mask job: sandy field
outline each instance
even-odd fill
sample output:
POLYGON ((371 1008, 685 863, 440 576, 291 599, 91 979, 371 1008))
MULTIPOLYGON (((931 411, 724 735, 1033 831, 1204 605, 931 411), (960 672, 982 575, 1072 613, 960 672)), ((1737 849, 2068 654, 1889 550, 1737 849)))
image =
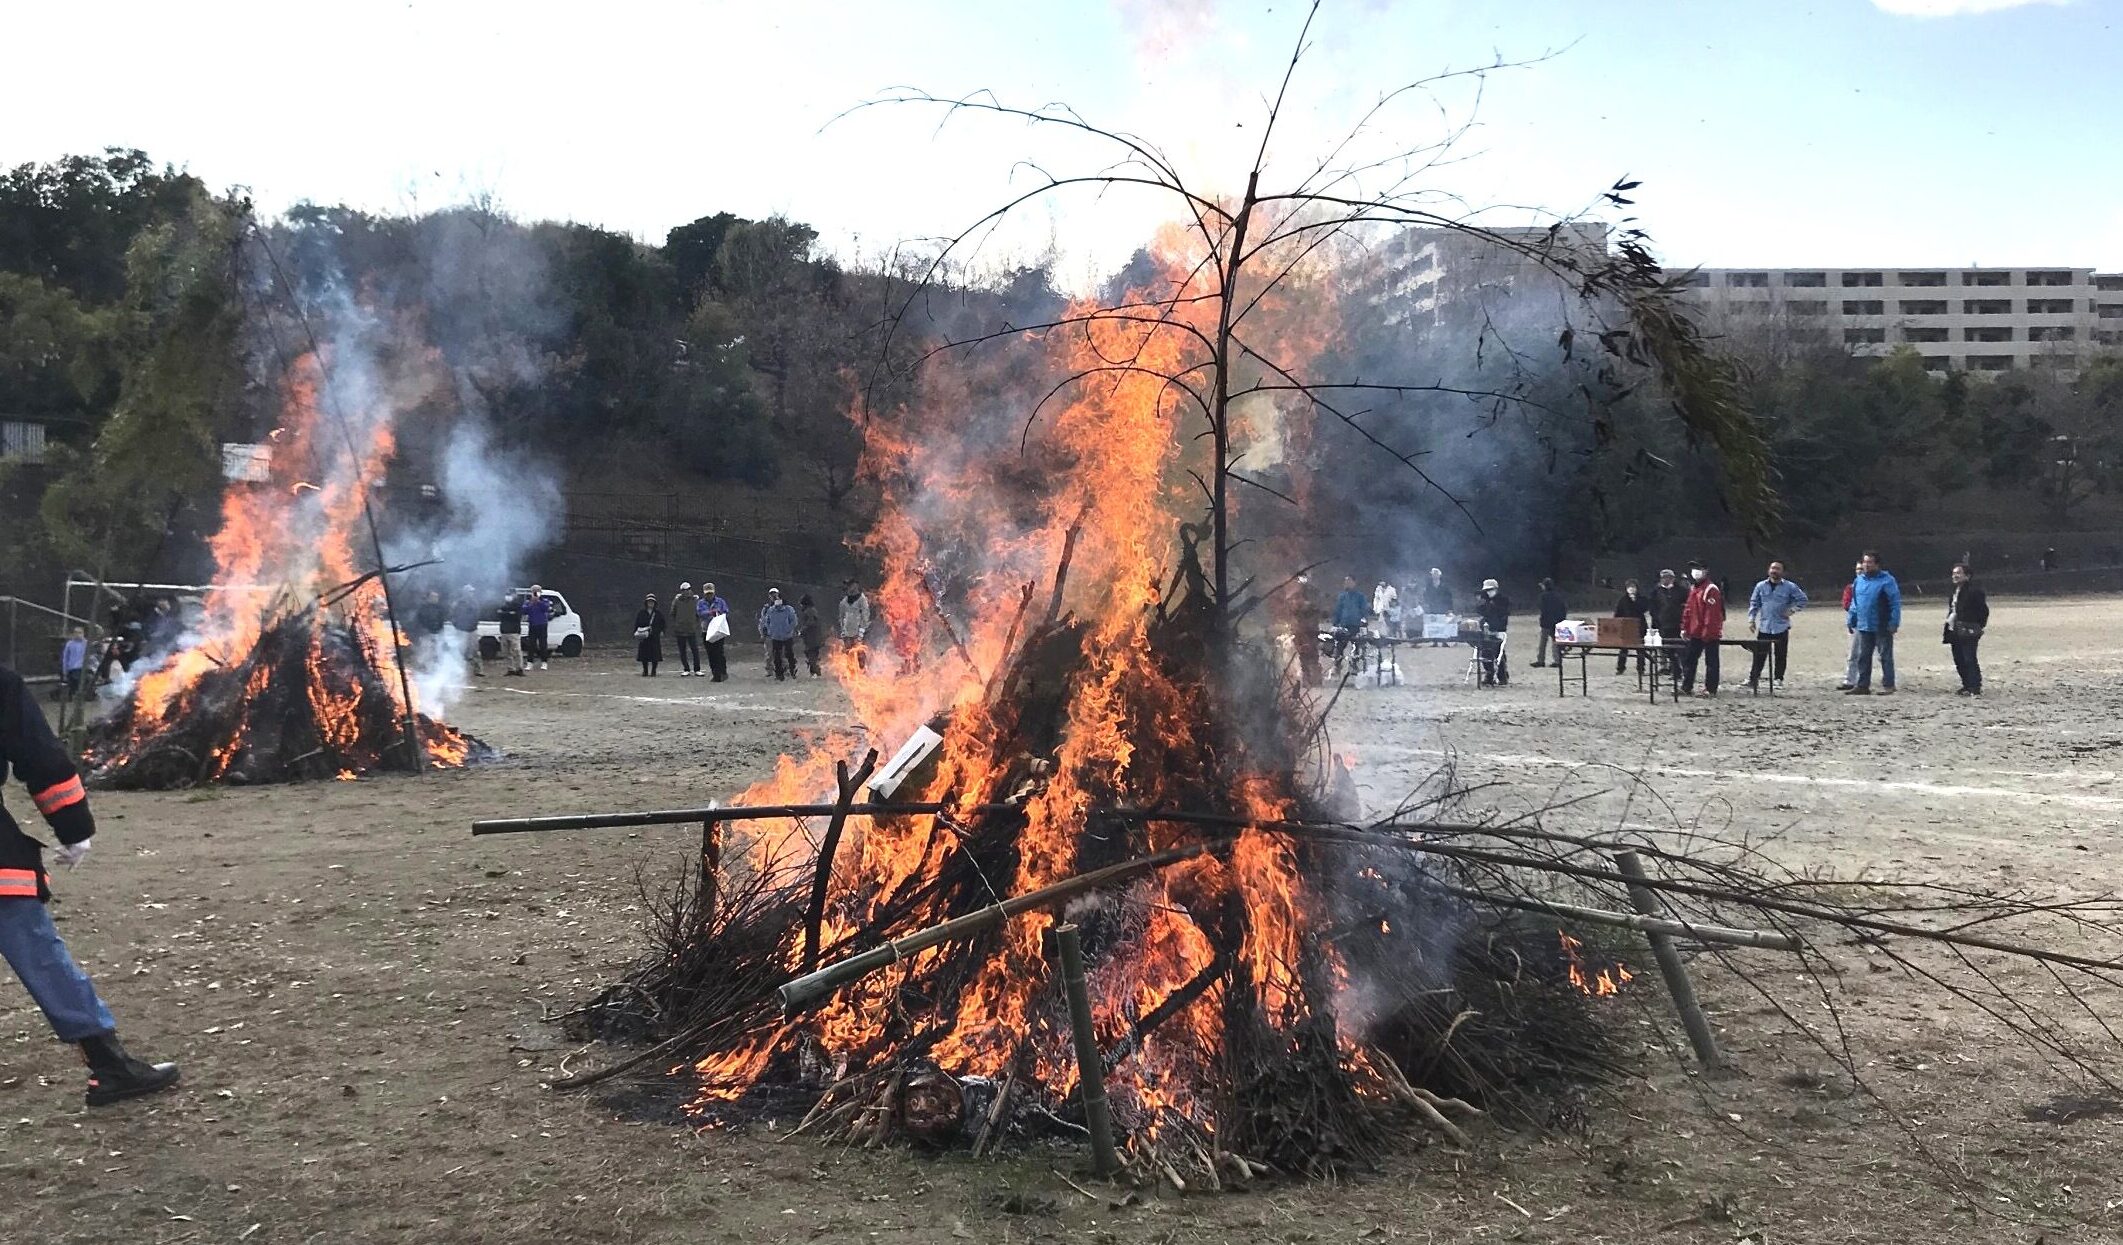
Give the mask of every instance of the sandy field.
MULTIPOLYGON (((840 719, 842 701, 829 683, 774 685, 741 653, 733 685, 637 676, 623 654, 596 654, 524 680, 483 679, 456 718, 507 756, 476 771, 292 788, 94 796, 102 830, 89 865, 60 879, 60 929, 100 984, 135 1049, 185 1064, 180 1092, 90 1115, 81 1104, 81 1073, 11 977, 0 977, 0 1233, 6 1242, 713 1241, 1474 1242, 2050 1242, 2123 1240, 2123 1170, 2103 1103, 2059 1103, 2069 1084, 1973 1006, 1951 1005, 1853 941, 1820 948, 1840 975, 1825 996, 1768 952, 1743 961, 1813 1023, 1833 998, 1870 1097, 1737 976, 1699 959, 1702 992, 1735 1070, 1697 1076, 1669 1055, 1669 1009, 1648 973, 1614 1002, 1616 1023, 1642 1035, 1641 1076, 1602 1092, 1582 1135, 1536 1137, 1483 1128, 1471 1155, 1429 1146, 1341 1184, 1286 1182, 1242 1195, 1091 1197, 1063 1179, 1076 1155, 1044 1148, 979 1162, 778 1142, 769 1130, 696 1134, 542 1086, 609 1053, 577 1051, 540 1018, 584 1000, 639 950, 637 871, 674 869, 698 843, 693 827, 472 839, 476 817, 705 804, 755 780, 798 732, 840 719)), ((1718 701, 1650 705, 1609 668, 1594 671, 1591 697, 1558 698, 1551 671, 1522 668, 1508 690, 1465 687, 1457 650, 1408 657, 1403 687, 1348 690, 1333 717, 1335 746, 1358 757, 1366 798, 1383 808, 1447 758, 1503 809, 1579 799, 1558 822, 1746 831, 1788 863, 1848 876, 1893 876, 2087 897, 2115 889, 2123 799, 2123 610, 2109 600, 2000 601, 1986 648, 1989 695, 1959 699, 1933 605, 1912 607, 1895 698, 1835 695, 1846 640, 1832 612, 1802 618, 1786 696, 1750 698, 1734 654, 1718 701)), ((2045 974, 2004 966, 2008 991, 2054 992, 2045 974)), ((2123 999, 2102 998, 2078 1031, 2114 1021, 2123 999)))

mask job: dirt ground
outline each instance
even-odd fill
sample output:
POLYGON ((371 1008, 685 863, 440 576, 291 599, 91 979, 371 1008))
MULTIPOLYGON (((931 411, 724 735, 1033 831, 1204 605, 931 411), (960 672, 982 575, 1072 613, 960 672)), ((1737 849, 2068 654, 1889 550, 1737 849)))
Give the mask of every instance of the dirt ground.
MULTIPOLYGON (((605 1052, 577 1053, 539 1020, 586 997, 639 950, 636 869, 673 869, 698 840, 690 827, 472 839, 476 817, 704 804, 756 779, 796 732, 838 719, 842 702, 829 684, 772 685, 746 657, 728 688, 668 676, 646 683, 620 655, 594 655, 524 680, 482 680, 456 718, 508 755, 473 772, 302 787, 94 796, 102 828, 89 865, 61 879, 56 916, 140 1051, 184 1062, 181 1092, 91 1115, 81 1106, 81 1074, 11 978, 0 978, 0 1230, 5 1241, 989 1241, 1206 1242, 1998 1242, 2123 1240, 2123 1184, 2114 1119, 2054 1109, 2066 1082, 1972 1006, 1951 1005, 1850 942, 1820 948, 1841 974, 1832 996, 1874 1100, 1734 975, 1699 960, 1705 997, 1736 1071, 1697 1077, 1671 1056, 1667 1005, 1647 973, 1611 1006, 1644 1036, 1643 1076, 1604 1093, 1583 1136, 1539 1137, 1484 1130, 1472 1155, 1424 1148, 1343 1184, 1288 1182, 1240 1195, 1092 1199, 1062 1179, 1075 1156, 1050 1149, 979 1162, 778 1143, 770 1131, 695 1134, 541 1086, 605 1052)), ((2108 600, 1998 602, 1986 651, 1989 696, 1958 699, 1933 607, 1911 609, 1895 698, 1835 695, 1845 639, 1832 615, 1802 618, 1787 695, 1749 697, 1731 663, 1718 701, 1649 705, 1609 669, 1594 671, 1591 697, 1558 698, 1551 671, 1524 669, 1508 690, 1466 688, 1457 651, 1410 656, 1403 687, 1348 691, 1334 715, 1335 746, 1359 757, 1366 796, 1382 808, 1450 754, 1463 777, 1512 783, 1484 795, 1505 808, 1585 795, 1564 817, 1597 826, 1697 824, 1757 834, 1785 861, 1836 873, 1969 882, 2085 897, 2116 888, 2113 840, 2123 821, 2123 611, 2108 600)), ((1808 1022, 1825 1023, 1824 996, 1769 952, 1743 959, 1808 1022)), ((2048 977, 2007 967, 2009 986, 2055 999, 2048 977)))

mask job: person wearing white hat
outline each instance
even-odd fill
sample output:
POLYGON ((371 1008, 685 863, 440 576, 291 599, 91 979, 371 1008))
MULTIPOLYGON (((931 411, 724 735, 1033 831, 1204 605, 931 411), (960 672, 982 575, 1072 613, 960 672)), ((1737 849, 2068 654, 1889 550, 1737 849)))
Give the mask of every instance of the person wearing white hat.
POLYGON ((1452 614, 1454 607, 1453 591, 1444 583, 1443 571, 1439 568, 1433 567, 1428 571, 1429 581, 1422 591, 1421 604, 1424 613, 1442 616, 1452 614))
POLYGON ((1475 609, 1482 622, 1484 633, 1481 650, 1484 666, 1482 685, 1504 686, 1508 684, 1508 660, 1504 638, 1509 629, 1511 602, 1495 578, 1484 579, 1475 609))
POLYGON ((672 600, 668 620, 669 631, 677 645, 681 668, 681 677, 698 677, 702 676, 700 641, 702 625, 697 608, 699 599, 690 582, 681 582, 672 600))

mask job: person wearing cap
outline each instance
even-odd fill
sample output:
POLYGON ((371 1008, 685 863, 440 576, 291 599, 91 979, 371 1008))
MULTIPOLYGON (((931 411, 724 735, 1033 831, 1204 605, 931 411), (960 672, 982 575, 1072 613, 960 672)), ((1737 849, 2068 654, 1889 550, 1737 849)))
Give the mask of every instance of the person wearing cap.
POLYGON ((770 669, 777 682, 796 676, 795 643, 800 632, 801 620, 796 610, 784 600, 778 586, 768 589, 768 600, 759 613, 758 627, 761 638, 768 644, 770 669))
POLYGON ((522 617, 524 628, 525 668, 532 659, 537 661, 539 670, 547 670, 550 656, 548 629, 553 613, 553 601, 543 595, 541 586, 534 583, 522 605, 522 617))
POLYGON ((1484 579, 1475 609, 1483 628, 1480 651, 1483 664, 1482 686, 1508 686, 1508 660, 1504 639, 1510 623, 1511 601, 1501 589, 1498 579, 1484 579))
POLYGON ((655 677, 662 657, 661 638, 667 627, 666 617, 658 607, 657 596, 648 593, 635 619, 634 632, 637 643, 637 661, 641 664, 643 677, 655 677))
POLYGON ((1691 588, 1684 604, 1681 632, 1684 641, 1680 689, 1682 693, 1707 698, 1716 696, 1720 678, 1720 644, 1725 615, 1723 590, 1700 561, 1689 564, 1691 588), (1699 662, 1704 672, 1702 690, 1695 688, 1699 662))
POLYGON ((699 641, 702 625, 698 610, 699 596, 693 592, 691 582, 681 582, 671 603, 669 619, 669 631, 677 642, 681 663, 681 677, 698 677, 702 674, 699 641))
POLYGON ((1681 634, 1685 604, 1689 593, 1687 588, 1679 584, 1675 570, 1666 567, 1659 572, 1658 582, 1650 592, 1649 621, 1666 639, 1678 638, 1681 634))
POLYGON ((711 681, 728 681, 726 646, 729 634, 729 606, 726 600, 718 594, 715 583, 705 581, 695 607, 695 612, 703 639, 711 681))

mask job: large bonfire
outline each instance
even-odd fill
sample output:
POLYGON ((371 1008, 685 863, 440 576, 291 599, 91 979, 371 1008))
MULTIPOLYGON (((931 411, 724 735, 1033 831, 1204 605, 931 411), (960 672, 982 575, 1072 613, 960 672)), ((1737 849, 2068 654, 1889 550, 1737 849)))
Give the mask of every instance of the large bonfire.
POLYGON ((84 758, 92 779, 114 787, 168 788, 203 783, 249 783, 356 777, 374 771, 463 766, 483 745, 415 709, 399 674, 403 643, 387 616, 382 570, 373 564, 366 509, 381 488, 395 444, 391 411, 367 406, 331 411, 326 363, 313 351, 288 368, 280 427, 270 435, 270 471, 262 482, 231 481, 224 492, 221 526, 210 544, 216 573, 199 618, 175 649, 138 677, 120 704, 94 727, 84 758))
POLYGON ((1064 920, 1082 929, 1092 1008, 1115 1118, 1134 1159, 1177 1180, 1241 1178, 1266 1166, 1293 1172, 1372 1158, 1409 1123, 1455 1133, 1442 1112, 1506 1103, 1548 1117, 1574 1100, 1556 1089, 1611 1065, 1556 924, 1478 914, 1386 846, 1292 833, 1294 825, 1342 812, 1340 766, 1321 752, 1318 713, 1287 652, 1218 596, 1199 553, 1202 456, 1184 397, 1163 378, 1185 371, 1202 268, 1173 261, 1131 314, 1084 314, 1046 362, 1061 383, 1044 409, 996 408, 977 382, 868 425, 868 467, 883 502, 867 551, 882 563, 887 640, 836 665, 863 729, 822 739, 739 802, 808 804, 845 788, 835 768, 868 747, 889 755, 925 729, 941 739, 890 795, 893 805, 941 805, 941 810, 848 820, 842 841, 819 843, 820 821, 737 826, 665 915, 664 948, 592 1013, 608 1033, 646 1015, 698 1081, 693 1110, 714 1121, 788 1112, 792 1093, 812 1132, 981 1143, 1016 1119, 1080 1124, 1068 1016, 1050 964, 1049 937, 1064 920), (908 954, 791 1015, 780 1012, 774 990, 791 976, 1098 869, 1108 885, 908 954))

